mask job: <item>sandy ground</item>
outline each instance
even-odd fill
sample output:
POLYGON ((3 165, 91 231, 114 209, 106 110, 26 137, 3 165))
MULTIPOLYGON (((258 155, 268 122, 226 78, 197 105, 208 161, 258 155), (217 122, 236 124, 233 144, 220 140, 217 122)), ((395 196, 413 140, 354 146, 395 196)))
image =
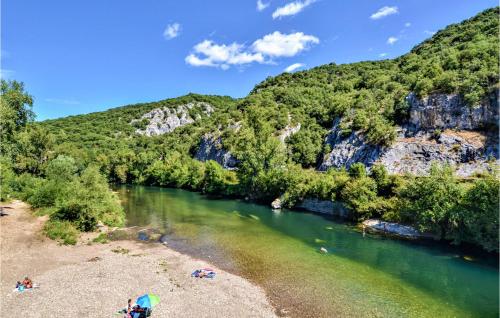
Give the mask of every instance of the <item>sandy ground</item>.
POLYGON ((106 244, 95 243, 90 245, 62 246, 42 235, 41 230, 46 218, 32 216, 28 206, 21 202, 15 201, 9 204, 5 204, 7 216, 0 217, 1 260, 0 275, 0 317, 121 317, 116 311, 125 307, 128 297, 133 299, 145 293, 153 293, 158 295, 162 301, 154 308, 152 317, 275 317, 274 310, 267 300, 264 291, 259 287, 242 278, 220 270, 207 263, 176 252, 160 244, 142 243, 134 241, 117 241, 106 244), (13 291, 16 281, 27 275, 41 287, 21 293, 13 291), (191 272, 196 268, 212 267, 217 273, 216 279, 199 279, 190 277, 191 272))

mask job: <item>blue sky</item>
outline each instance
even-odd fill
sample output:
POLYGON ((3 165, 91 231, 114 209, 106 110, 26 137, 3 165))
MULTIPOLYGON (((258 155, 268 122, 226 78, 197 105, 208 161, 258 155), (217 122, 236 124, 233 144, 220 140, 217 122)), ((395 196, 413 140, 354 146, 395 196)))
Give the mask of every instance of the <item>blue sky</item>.
POLYGON ((259 82, 269 76, 277 75, 287 69, 304 69, 331 62, 342 63, 396 57, 409 51, 412 47, 447 25, 468 18, 485 9, 497 5, 497 1, 443 0, 366 1, 316 0, 221 0, 217 1, 103 0, 3 0, 1 11, 1 73, 3 78, 21 80, 35 99, 34 109, 39 120, 103 110, 118 106, 179 96, 191 92, 243 97, 259 82))

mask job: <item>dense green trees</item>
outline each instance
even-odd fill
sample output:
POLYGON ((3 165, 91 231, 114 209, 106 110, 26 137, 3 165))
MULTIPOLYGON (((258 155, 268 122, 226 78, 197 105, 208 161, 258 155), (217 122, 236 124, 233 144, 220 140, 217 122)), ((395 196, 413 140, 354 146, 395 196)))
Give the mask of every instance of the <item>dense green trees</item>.
POLYGON ((498 251, 499 238, 498 235, 499 228, 498 219, 499 194, 500 182, 496 175, 488 175, 483 178, 476 180, 471 188, 466 192, 460 205, 453 216, 456 228, 454 239, 459 242, 461 241, 470 242, 481 246, 487 250, 492 251, 498 251))
POLYGON ((14 141, 15 134, 25 127, 28 122, 35 118, 32 110, 33 100, 31 96, 25 92, 23 83, 15 81, 8 81, 2 80, 0 83, 0 93, 1 97, 0 102, 0 132, 0 150, 3 154, 11 150, 9 148, 14 141))
POLYGON ((0 123, 2 142, 0 157, 0 200, 6 200, 15 197, 25 200, 35 208, 40 208, 42 212, 50 214, 50 221, 46 223, 45 230, 48 236, 54 239, 60 239, 63 243, 72 244, 76 243, 79 231, 89 231, 94 229, 98 222, 115 226, 124 224, 124 213, 116 195, 111 192, 106 179, 99 171, 97 167, 87 166, 82 162, 78 165, 72 157, 65 155, 59 155, 54 160, 54 136, 41 126, 30 124, 34 116, 31 110, 32 98, 24 90, 23 84, 14 81, 8 82, 2 80, 1 84, 0 97, 1 118, 0 123))
POLYGON ((450 222, 453 209, 459 204, 463 189, 457 182, 453 174, 453 170, 448 166, 443 167, 433 166, 429 178, 417 178, 408 183, 407 187, 401 191, 403 210, 408 219, 419 226, 421 230, 437 233, 444 239, 447 233, 447 229, 453 226, 450 222))
POLYGON ((456 243, 467 242, 482 246, 486 250, 498 252, 498 215, 500 182, 496 173, 489 174, 478 178, 471 184, 461 182, 454 177, 452 168, 448 166, 440 167, 434 166, 429 177, 421 178, 415 178, 402 189, 399 196, 401 214, 404 220, 412 224, 417 224, 422 230, 437 234, 442 238, 452 240, 456 243))

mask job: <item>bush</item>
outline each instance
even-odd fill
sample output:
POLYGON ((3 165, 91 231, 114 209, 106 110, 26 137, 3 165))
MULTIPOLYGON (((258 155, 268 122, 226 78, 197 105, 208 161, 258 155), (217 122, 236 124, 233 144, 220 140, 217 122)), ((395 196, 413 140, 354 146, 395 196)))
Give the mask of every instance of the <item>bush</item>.
POLYGON ((353 214, 353 219, 361 220, 369 218, 373 215, 380 211, 380 206, 381 200, 377 196, 377 186, 374 180, 368 177, 357 177, 359 178, 354 178, 347 182, 341 193, 341 198, 353 214))
POLYGON ((488 175, 483 178, 475 180, 473 185, 465 194, 462 204, 453 213, 452 217, 458 225, 453 237, 456 242, 466 241, 481 246, 488 251, 499 252, 499 228, 498 209, 500 182, 495 175, 488 175))
POLYGON ((62 197, 65 190, 66 189, 56 182, 51 180, 42 179, 38 178, 32 186, 29 196, 26 198, 28 203, 34 208, 38 208, 54 206, 57 199, 62 197))
POLYGON ((355 162, 357 163, 352 164, 349 169, 349 175, 354 178, 361 178, 366 177, 367 173, 366 168, 364 164, 359 162, 355 162))
POLYGON ((29 197, 33 194, 38 185, 37 185, 40 181, 40 179, 33 176, 27 173, 25 173, 16 176, 12 181, 11 186, 14 196, 22 200, 27 201, 29 197))
POLYGON ((9 201, 14 194, 14 185, 16 177, 10 163, 6 160, 2 160, 5 158, 1 158, 0 165, 0 201, 9 201))
POLYGON ((107 234, 103 233, 100 233, 99 235, 92 240, 92 242, 97 243, 105 244, 109 242, 109 240, 107 234))
POLYGON ((380 164, 375 164, 377 165, 372 166, 370 170, 370 176, 376 183, 377 187, 377 191, 379 195, 386 196, 392 195, 393 181, 393 177, 389 176, 389 174, 384 166, 380 164))
MULTIPOLYGON (((99 221, 110 226, 121 226, 124 222, 124 212, 115 194, 111 192, 105 178, 101 175, 96 167, 89 167, 82 172, 81 176, 73 178, 72 182, 64 183, 64 191, 56 192, 54 206, 54 211, 51 216, 51 220, 67 221, 73 223, 75 227, 82 231, 93 231, 99 221)), ((49 184, 55 182, 52 180, 45 182, 49 184)))
POLYGON ((89 203, 75 198, 73 198, 68 201, 64 201, 58 204, 56 211, 51 215, 51 220, 61 220, 68 221, 75 225, 79 230, 84 231, 90 231, 94 230, 98 222, 98 218, 96 209, 92 207, 89 203))
POLYGON ((98 221, 101 221, 105 224, 111 226, 123 226, 125 219, 125 215, 122 207, 116 194, 111 191, 106 180, 103 175, 101 175, 97 167, 91 166, 84 170, 79 178, 74 182, 76 190, 73 194, 76 202, 78 200, 86 202, 94 211, 98 221))
POLYGON ((50 161, 47 166, 45 173, 46 177, 51 180, 55 180, 58 182, 67 182, 71 180, 75 175, 77 168, 75 161, 72 157, 67 156, 63 155, 59 155, 56 159, 50 161))
POLYGON ((411 223, 417 224, 421 231, 429 231, 438 235, 442 238, 447 238, 452 231, 456 228, 456 224, 450 220, 451 214, 457 207, 460 202, 463 195, 463 189, 458 183, 453 173, 453 169, 449 166, 440 167, 436 165, 432 166, 429 176, 416 178, 412 182, 408 182, 407 187, 400 193, 402 200, 401 212, 407 220, 411 223))
POLYGON ((72 223, 68 221, 50 220, 44 225, 44 231, 47 236, 52 239, 60 242, 66 245, 75 245, 77 242, 80 233, 72 223))

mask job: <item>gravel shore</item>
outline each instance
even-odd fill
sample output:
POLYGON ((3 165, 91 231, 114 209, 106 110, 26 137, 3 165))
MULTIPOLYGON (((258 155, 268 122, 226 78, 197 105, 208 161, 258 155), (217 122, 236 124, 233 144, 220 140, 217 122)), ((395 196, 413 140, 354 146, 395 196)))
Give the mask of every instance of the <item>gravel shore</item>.
POLYGON ((0 277, 0 307, 1 317, 122 317, 115 312, 126 306, 127 298, 133 299, 145 293, 153 293, 158 295, 162 301, 154 308, 152 317, 275 317, 274 310, 267 300, 263 289, 238 276, 222 271, 207 263, 176 252, 160 244, 143 243, 134 241, 116 241, 105 244, 96 243, 73 246, 62 246, 44 237, 41 233, 41 229, 46 219, 32 216, 27 205, 18 201, 5 205, 8 215, 0 217, 1 258, 0 277), (13 291, 16 281, 28 275, 40 288, 20 293, 13 291), (195 269, 211 267, 218 273, 215 279, 199 279, 190 277, 191 272, 195 269))

